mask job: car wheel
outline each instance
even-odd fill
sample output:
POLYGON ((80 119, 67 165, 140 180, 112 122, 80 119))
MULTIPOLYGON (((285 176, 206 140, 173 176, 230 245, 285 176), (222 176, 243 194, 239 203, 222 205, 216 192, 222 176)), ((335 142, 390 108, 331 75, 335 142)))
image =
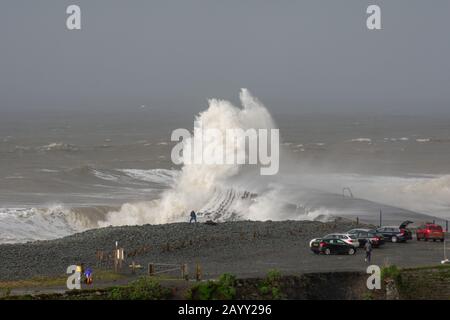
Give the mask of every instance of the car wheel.
POLYGON ((356 251, 354 248, 350 248, 348 254, 350 255, 354 255, 356 251))
POLYGON ((392 242, 394 243, 398 242, 398 238, 395 236, 394 235, 391 239, 392 242))
POLYGON ((428 241, 428 238, 424 238, 425 241, 428 241))
POLYGON ((444 238, 441 238, 440 241, 443 242, 444 242, 444 238))
POLYGON ((417 235, 416 237, 417 241, 420 241, 421 240, 417 235))
POLYGON ((331 250, 328 248, 326 248, 324 252, 326 255, 330 255, 331 254, 331 250))

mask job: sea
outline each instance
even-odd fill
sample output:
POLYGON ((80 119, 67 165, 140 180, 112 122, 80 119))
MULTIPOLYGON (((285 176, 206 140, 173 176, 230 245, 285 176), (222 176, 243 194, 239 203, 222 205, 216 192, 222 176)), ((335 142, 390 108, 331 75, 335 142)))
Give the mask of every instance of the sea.
MULTIPOLYGON (((242 90, 239 103, 212 99, 202 112, 142 106, 132 106, 119 110, 94 110, 0 111, 0 244, 53 239, 90 229, 110 226, 167 223, 188 221, 190 210, 198 211, 199 221, 262 220, 328 220, 341 216, 377 224, 382 214, 386 223, 396 224, 408 219, 418 223, 433 221, 444 225, 450 217, 450 116, 375 113, 302 110, 301 106, 290 111, 281 111, 275 106, 265 105, 246 90, 242 90), (260 171, 250 165, 175 165, 171 158, 171 151, 178 141, 171 141, 171 133, 178 128, 192 129, 198 120, 208 127, 223 130, 230 128, 277 128, 280 133, 280 171, 274 176, 261 176, 260 171)), ((212 139, 208 143, 215 152, 224 147, 223 142, 212 139)))

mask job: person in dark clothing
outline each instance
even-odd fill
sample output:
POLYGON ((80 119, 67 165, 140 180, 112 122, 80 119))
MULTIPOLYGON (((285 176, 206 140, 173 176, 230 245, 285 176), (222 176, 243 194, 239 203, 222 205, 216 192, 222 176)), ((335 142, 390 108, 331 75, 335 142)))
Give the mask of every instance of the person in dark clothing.
POLYGON ((365 245, 364 247, 366 252, 366 256, 365 261, 369 263, 371 262, 371 255, 372 249, 372 245, 370 240, 368 240, 365 245))
POLYGON ((191 211, 190 216, 190 223, 195 222, 196 224, 197 220, 197 217, 195 212, 193 211, 191 211))

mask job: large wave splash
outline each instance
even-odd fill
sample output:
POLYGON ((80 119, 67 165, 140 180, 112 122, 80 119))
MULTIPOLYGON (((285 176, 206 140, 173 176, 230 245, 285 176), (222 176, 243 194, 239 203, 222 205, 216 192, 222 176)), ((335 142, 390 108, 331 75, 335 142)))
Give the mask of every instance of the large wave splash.
MULTIPOLYGON (((144 202, 123 204, 120 210, 109 213, 104 221, 100 222, 99 226, 117 225, 156 224, 183 221, 187 219, 188 213, 192 210, 200 210, 214 194, 217 188, 225 188, 229 179, 239 174, 243 166, 238 164, 228 165, 194 164, 185 162, 172 188, 165 191, 160 199, 144 202)), ((230 101, 214 99, 209 100, 209 108, 197 116, 194 123, 201 123, 202 129, 211 129, 220 130, 224 137, 226 129, 274 129, 275 127, 273 119, 263 104, 250 94, 247 89, 241 89, 240 96, 241 108, 234 106, 230 101)), ((224 140, 216 136, 208 136, 203 141, 203 150, 208 150, 209 153, 224 152, 224 155, 231 153, 246 152, 244 143, 236 143, 232 149, 227 148, 224 140)), ((195 135, 183 143, 189 144, 195 143, 201 138, 195 135)))

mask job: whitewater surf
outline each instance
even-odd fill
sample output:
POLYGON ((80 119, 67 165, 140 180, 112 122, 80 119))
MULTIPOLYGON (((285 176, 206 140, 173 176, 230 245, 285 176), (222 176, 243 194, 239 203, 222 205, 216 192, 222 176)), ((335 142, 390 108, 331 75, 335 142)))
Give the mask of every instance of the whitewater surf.
MULTIPOLYGON (((159 224, 188 221, 188 214, 192 209, 199 213, 199 221, 266 220, 330 220, 337 216, 360 219, 365 222, 377 223, 380 210, 384 213, 385 221, 395 223, 407 219, 422 221, 448 218, 450 203, 450 175, 407 175, 389 176, 330 171, 333 165, 323 166, 294 157, 295 153, 320 153, 327 149, 329 143, 313 141, 306 143, 283 142, 280 151, 280 172, 273 176, 260 176, 259 166, 234 164, 220 165, 185 163, 181 166, 175 166, 167 160, 174 144, 166 141, 170 138, 169 132, 165 140, 162 136, 155 143, 141 137, 130 144, 123 142, 114 146, 114 138, 105 138, 108 147, 84 145, 80 143, 52 143, 24 149, 14 149, 12 154, 44 159, 47 164, 56 159, 64 158, 68 160, 55 168, 48 165, 33 170, 34 179, 29 184, 23 175, 8 175, 6 181, 19 191, 23 184, 30 190, 18 194, 23 201, 3 201, 4 205, 0 210, 0 242, 20 242, 58 238, 88 229, 124 225, 159 224), (67 168, 67 161, 79 162, 80 157, 95 157, 100 151, 106 154, 114 154, 114 158, 93 164, 67 168), (152 168, 146 167, 147 152, 142 162, 138 162, 140 153, 150 147, 153 158, 152 168), (137 166, 113 167, 121 164, 124 156, 133 158, 137 166), (346 197, 343 193, 344 187, 353 190, 354 198, 346 197), (38 192, 44 186, 54 191, 46 193, 38 192), (109 167, 104 165, 113 161, 109 167)), ((192 123, 202 123, 203 128, 214 128, 224 132, 228 129, 278 129, 277 125, 266 107, 247 90, 242 88, 239 107, 229 101, 214 99, 209 100, 207 109, 192 119, 192 123)), ((211 137, 207 142, 206 148, 213 154, 219 150, 231 153, 248 150, 226 149, 225 141, 211 137)), ((379 143, 376 139, 360 135, 364 138, 342 139, 344 145, 354 144, 357 151, 363 145, 373 146, 379 143)), ((405 137, 394 140, 379 138, 383 143, 426 144, 405 137)), ((292 139, 292 132, 281 130, 281 140, 285 139, 284 132, 292 139)), ((11 136, 5 143, 15 143, 11 136)), ((2 194, 5 198, 14 191, 2 194)), ((246 148, 237 144, 234 148, 246 148)))

